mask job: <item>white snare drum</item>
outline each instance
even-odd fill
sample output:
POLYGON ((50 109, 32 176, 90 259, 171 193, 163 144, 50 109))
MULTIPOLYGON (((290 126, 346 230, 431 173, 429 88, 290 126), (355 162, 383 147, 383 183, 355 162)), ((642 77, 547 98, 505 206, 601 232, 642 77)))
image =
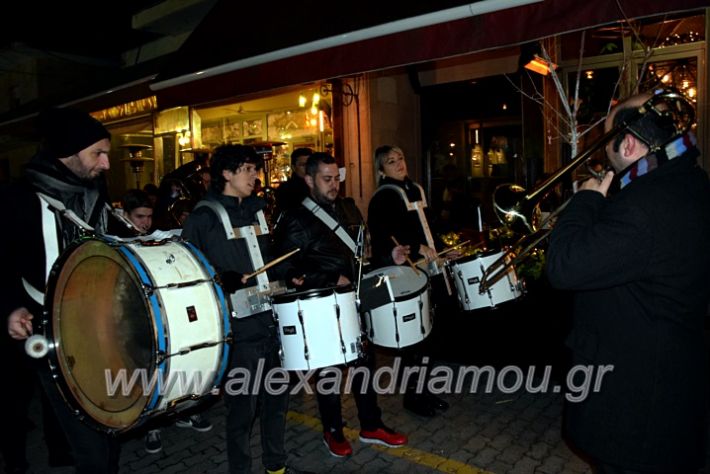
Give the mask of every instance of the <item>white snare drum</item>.
POLYGON ((355 300, 355 293, 351 286, 312 290, 275 296, 272 301, 274 317, 278 324, 281 343, 281 357, 283 367, 288 370, 310 370, 348 363, 360 357, 362 351, 361 342, 361 328, 355 300))
POLYGON ((492 285, 484 292, 480 293, 480 281, 486 269, 504 255, 503 251, 480 253, 449 262, 450 271, 454 280, 459 301, 463 309, 468 311, 488 307, 494 307, 499 304, 512 300, 522 296, 522 283, 518 278, 514 268, 510 267, 504 276, 492 285))
POLYGON ((429 279, 426 273, 422 271, 416 273, 411 267, 394 265, 378 269, 363 276, 364 285, 370 289, 384 284, 388 291, 388 302, 373 309, 368 309, 364 314, 366 334, 374 344, 386 347, 397 348, 403 348, 420 342, 430 334, 432 327, 432 320, 430 310, 429 279))
POLYGON ((125 431, 156 415, 189 407, 218 387, 228 362, 228 351, 224 343, 229 330, 230 313, 221 289, 214 281, 214 271, 203 255, 192 245, 183 241, 150 241, 129 243, 95 239, 89 239, 70 247, 56 263, 50 276, 46 301, 48 308, 47 334, 50 341, 50 363, 64 398, 89 424, 106 431, 125 431))

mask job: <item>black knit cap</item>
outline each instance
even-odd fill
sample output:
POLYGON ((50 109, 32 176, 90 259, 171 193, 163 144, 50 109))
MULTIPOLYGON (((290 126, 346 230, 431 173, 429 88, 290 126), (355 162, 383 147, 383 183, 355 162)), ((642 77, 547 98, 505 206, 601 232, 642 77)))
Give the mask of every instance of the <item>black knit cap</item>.
POLYGON ((75 108, 51 108, 43 111, 40 115, 38 121, 38 129, 43 140, 45 149, 59 159, 71 156, 81 151, 99 141, 106 138, 110 139, 111 135, 101 123, 86 112, 75 108))

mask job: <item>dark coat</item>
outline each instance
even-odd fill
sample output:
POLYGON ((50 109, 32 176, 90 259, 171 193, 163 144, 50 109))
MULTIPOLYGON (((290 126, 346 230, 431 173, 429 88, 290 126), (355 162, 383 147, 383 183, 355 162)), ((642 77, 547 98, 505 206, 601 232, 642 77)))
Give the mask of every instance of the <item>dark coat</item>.
MULTIPOLYGON (((42 228, 42 215, 38 191, 58 200, 101 234, 106 230, 109 215, 105 206, 109 202, 103 177, 92 180, 81 180, 58 160, 42 152, 29 161, 21 180, 6 187, 2 192, 2 202, 5 209, 5 228, 0 245, 0 259, 3 263, 3 279, 7 282, 0 286, 0 303, 5 318, 15 309, 25 305, 34 315, 33 325, 39 322, 41 308, 30 299, 22 288, 21 277, 27 281, 40 292, 45 292, 45 246, 42 228)), ((82 235, 75 225, 57 215, 55 220, 60 253, 82 235)))
MULTIPOLYGON (((354 255, 341 239, 308 209, 302 205, 297 208, 287 211, 280 220, 275 231, 275 244, 279 255, 296 248, 302 249, 288 260, 289 267, 287 283, 291 278, 306 275, 302 289, 326 288, 335 286, 341 274, 354 282, 356 274, 354 255)), ((359 227, 363 222, 362 215, 352 199, 338 197, 332 206, 324 205, 323 207, 349 234, 356 243, 359 227)))
MULTIPOLYGON (((228 240, 222 222, 210 207, 197 207, 188 217, 183 227, 182 236, 201 250, 223 280, 229 275, 230 284, 239 287, 243 286, 239 281, 242 275, 254 270, 244 239, 228 240)), ((234 228, 252 225, 257 222, 256 213, 267 205, 260 197, 250 196, 239 201, 237 198, 209 192, 205 199, 221 203, 225 208, 234 228)), ((253 316, 233 321, 234 337, 235 342, 256 341, 275 335, 275 327, 270 312, 264 312, 253 316)), ((264 263, 271 261, 269 234, 264 234, 257 237, 264 263)), ((268 272, 270 281, 278 278, 277 270, 268 272)), ((247 287, 257 284, 254 278, 247 282, 247 287)))
POLYGON ((276 206, 274 216, 277 218, 289 209, 293 209, 299 207, 304 198, 310 195, 310 190, 304 179, 294 173, 286 182, 282 183, 277 187, 275 192, 276 206))
MULTIPOLYGON (((372 251, 371 262, 374 268, 392 264, 391 252, 395 245, 390 236, 394 236, 400 244, 410 246, 410 257, 412 261, 420 260, 421 256, 418 251, 420 245, 427 245, 427 241, 417 212, 408 210, 400 194, 392 189, 383 189, 374 194, 368 206, 368 229, 370 234, 372 251)), ((404 189, 410 202, 420 201, 424 199, 418 187, 408 178, 402 181, 385 177, 380 180, 380 185, 387 184, 397 186, 404 189)))
POLYGON ((613 365, 613 371, 603 376, 599 392, 590 394, 581 402, 567 403, 565 429, 572 442, 598 461, 631 469, 651 472, 693 468, 702 465, 708 396, 707 385, 707 353, 704 346, 703 333, 710 292, 710 186, 707 174, 696 163, 695 149, 636 179, 608 199, 593 191, 581 191, 576 194, 553 230, 547 256, 547 273, 554 287, 576 291, 574 302, 574 325, 568 340, 575 365, 613 365))

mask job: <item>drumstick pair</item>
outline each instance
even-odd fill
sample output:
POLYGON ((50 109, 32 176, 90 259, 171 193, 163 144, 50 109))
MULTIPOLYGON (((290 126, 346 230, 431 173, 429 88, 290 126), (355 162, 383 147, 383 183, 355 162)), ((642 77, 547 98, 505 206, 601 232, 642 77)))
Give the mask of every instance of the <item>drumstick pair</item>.
MULTIPOLYGON (((438 257, 450 252, 471 242, 469 241, 471 240, 467 240, 451 247, 449 247, 436 254, 437 258, 438 257)), ((426 258, 423 258, 414 263, 416 264, 414 265, 418 265, 426 262, 426 258)), ((484 244, 484 242, 479 242, 472 247, 472 249, 474 249, 484 244)))
POLYGON ((261 273, 262 273, 277 264, 288 258, 301 250, 297 248, 275 259, 268 263, 251 273, 245 274, 244 278, 248 279, 261 273))

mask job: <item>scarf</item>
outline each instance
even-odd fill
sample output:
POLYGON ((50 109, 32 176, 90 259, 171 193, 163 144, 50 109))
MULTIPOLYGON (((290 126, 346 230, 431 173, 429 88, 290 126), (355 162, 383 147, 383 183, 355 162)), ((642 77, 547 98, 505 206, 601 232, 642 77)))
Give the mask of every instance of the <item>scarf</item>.
MULTIPOLYGON (((105 233, 107 225, 107 211, 105 205, 108 201, 102 181, 98 179, 90 180, 83 180, 79 178, 57 159, 40 153, 25 167, 25 176, 34 191, 44 193, 62 202, 67 209, 71 209, 76 215, 93 227, 97 233, 105 233)), ((64 220, 58 219, 65 246, 82 236, 80 229, 74 225, 64 225, 64 220)))
POLYGON ((670 142, 662 149, 641 158, 621 172, 620 185, 623 188, 634 180, 650 172, 677 157, 689 152, 694 153, 696 157, 700 154, 696 147, 696 138, 692 132, 688 132, 670 142))

